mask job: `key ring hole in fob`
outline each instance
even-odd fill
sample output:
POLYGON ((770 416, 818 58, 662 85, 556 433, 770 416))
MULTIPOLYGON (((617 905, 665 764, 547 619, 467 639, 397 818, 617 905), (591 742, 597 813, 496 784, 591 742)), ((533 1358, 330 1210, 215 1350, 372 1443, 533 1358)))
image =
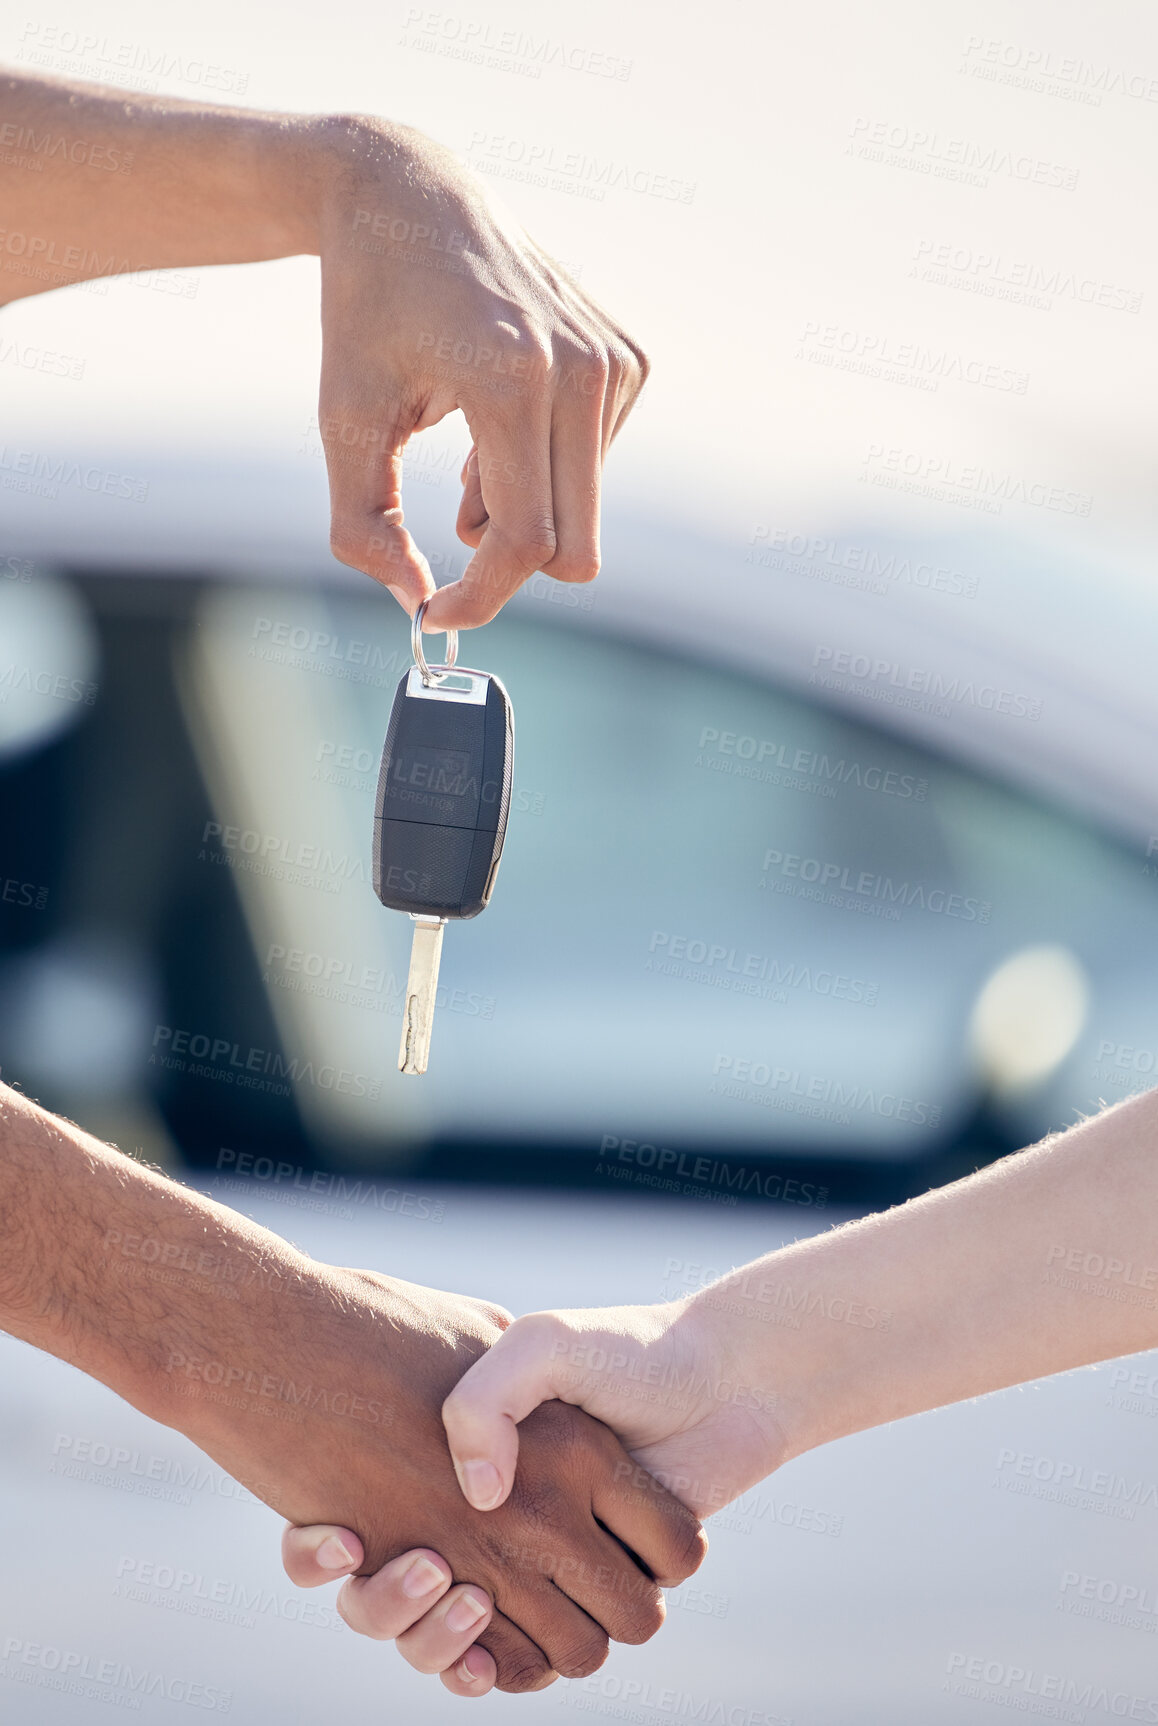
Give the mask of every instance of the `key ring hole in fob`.
POLYGON ((445 675, 455 666, 458 650, 458 632, 454 629, 445 630, 446 638, 445 661, 433 667, 427 663, 422 646, 422 623, 430 601, 425 599, 417 608, 412 618, 412 655, 421 674, 423 683, 429 688, 443 682, 445 675))

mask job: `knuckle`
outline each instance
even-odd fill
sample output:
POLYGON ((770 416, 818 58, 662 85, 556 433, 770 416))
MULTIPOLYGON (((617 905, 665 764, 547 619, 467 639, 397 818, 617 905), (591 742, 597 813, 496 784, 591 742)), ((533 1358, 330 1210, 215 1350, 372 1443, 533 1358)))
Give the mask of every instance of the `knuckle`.
POLYGON ((611 372, 619 379, 629 376, 636 370, 636 360, 634 352, 626 341, 618 338, 610 341, 608 345, 611 372))
POLYGON ((551 1647, 551 1656, 554 1668, 562 1678, 575 1679, 586 1677, 598 1670, 606 1661, 609 1651, 609 1638, 594 1627, 590 1633, 582 1634, 571 1644, 562 1648, 551 1647))
POLYGON ((617 1627, 616 1640, 632 1645, 639 1645, 648 1641, 661 1629, 665 1620, 665 1609, 662 1596, 658 1588, 644 1587, 634 1591, 630 1611, 624 1615, 622 1624, 617 1627))
POLYGON ((521 562, 539 569, 554 557, 557 549, 557 541, 553 524, 545 521, 537 521, 526 525, 514 535, 513 544, 515 552, 521 562))
POLYGON ((665 1582, 669 1586, 676 1582, 681 1582, 698 1570, 708 1552, 708 1539, 704 1530, 689 1513, 669 1530, 667 1555, 669 1562, 665 1582))
POLYGON ((550 561, 547 571, 553 578, 568 584, 585 584, 595 580, 601 567, 599 553, 591 551, 557 552, 550 561))
POLYGON ((552 1669, 544 1656, 530 1648, 519 1650, 505 1650, 498 1660, 497 1689, 509 1693, 523 1693, 538 1689, 552 1669))
POLYGON ((484 1301, 480 1303, 482 1315, 488 1323, 498 1329, 505 1331, 512 1323, 512 1315, 509 1310, 493 1302, 484 1301))
POLYGON ((443 1670, 444 1661, 432 1652, 409 1651, 404 1655, 409 1664, 422 1675, 434 1676, 443 1670))
POLYGON ((651 359, 641 345, 620 331, 620 337, 626 358, 625 370, 637 372, 638 376, 638 386, 642 387, 651 373, 652 367, 651 359))

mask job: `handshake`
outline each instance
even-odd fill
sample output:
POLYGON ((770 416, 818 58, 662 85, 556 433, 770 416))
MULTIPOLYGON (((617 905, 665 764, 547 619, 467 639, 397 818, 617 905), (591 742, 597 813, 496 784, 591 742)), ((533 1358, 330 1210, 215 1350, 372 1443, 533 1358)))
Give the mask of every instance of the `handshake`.
POLYGON ((231 1317, 239 1330, 213 1360, 178 1349, 166 1360, 161 1394, 147 1411, 185 1431, 251 1490, 291 1520, 282 1551, 290 1578, 305 1587, 348 1575, 338 1606, 351 1628, 379 1639, 397 1639, 405 1658, 461 1695, 537 1689, 558 1675, 584 1677, 603 1663, 610 1639, 641 1644, 664 1622, 662 1587, 678 1584, 698 1568, 707 1546, 696 1512, 723 1505, 748 1483, 720 1474, 725 1429, 739 1418, 747 1431, 759 1396, 719 1402, 720 1370, 709 1336, 688 1321, 692 1302, 566 1315, 535 1314, 515 1322, 499 1307, 371 1273, 309 1264, 290 1277, 260 1278, 231 1317))
MULTIPOLYGON (((379 1274, 324 1265, 238 1213, 137 1163, 0 1084, 0 1328, 86 1371, 146 1414, 184 1434, 290 1523, 284 1554, 291 1578, 306 1585, 349 1573, 341 1608, 354 1629, 401 1640, 404 1654, 461 1694, 537 1689, 556 1675, 587 1676, 604 1662, 610 1638, 640 1644, 663 1623, 663 1590, 696 1570, 707 1548, 697 1515, 721 1506, 781 1461, 784 1446, 764 1395, 747 1390, 759 1361, 740 1369, 717 1304, 698 1295, 660 1305, 529 1316, 514 1322, 503 1308, 379 1274)), ((762 1342, 765 1326, 739 1327, 762 1342)))
POLYGON ((721 1508, 791 1458, 839 1437, 992 1390, 1158 1345, 1153 1305, 1090 1299, 1080 1278, 1048 1275, 1063 1242, 1104 1264, 1143 1265, 1153 1257, 1158 1091, 1134 1098, 993 1167, 889 1211, 796 1242, 662 1304, 535 1313, 513 1321, 502 1308, 374 1273, 322 1265, 244 1217, 143 1167, 0 1084, 0 1328, 85 1370, 149 1415, 183 1432, 290 1523, 283 1549, 290 1578, 305 1586, 347 1575, 339 1607, 353 1629, 397 1641, 407 1659, 460 1695, 539 1689, 556 1675, 587 1676, 605 1660, 609 1638, 639 1644, 663 1623, 662 1589, 694 1573, 706 1550, 698 1517, 721 1508))

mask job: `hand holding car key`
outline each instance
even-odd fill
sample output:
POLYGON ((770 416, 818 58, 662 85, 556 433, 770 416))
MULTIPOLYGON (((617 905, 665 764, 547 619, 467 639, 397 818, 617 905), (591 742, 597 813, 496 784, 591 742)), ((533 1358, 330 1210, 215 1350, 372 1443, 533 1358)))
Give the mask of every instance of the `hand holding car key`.
POLYGON ((487 906, 501 857, 509 808, 513 754, 513 718, 506 690, 497 678, 478 670, 456 667, 458 631, 447 631, 446 663, 429 666, 422 650, 422 623, 429 601, 424 601, 412 616, 413 665, 396 689, 383 752, 376 798, 373 854, 374 888, 384 906, 411 914, 414 928, 399 1058, 401 1072, 419 1074, 426 1071, 444 928, 447 920, 475 917, 487 906))

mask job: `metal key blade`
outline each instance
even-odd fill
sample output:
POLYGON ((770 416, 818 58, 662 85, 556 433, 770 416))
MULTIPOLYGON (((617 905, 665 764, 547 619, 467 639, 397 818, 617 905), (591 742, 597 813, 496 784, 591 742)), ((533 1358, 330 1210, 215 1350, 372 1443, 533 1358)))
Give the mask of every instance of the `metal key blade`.
POLYGON ((411 915, 414 926, 409 971, 403 1009, 403 1026, 399 1054, 399 1070, 405 1074, 424 1074, 427 1068, 444 930, 446 919, 411 915))

